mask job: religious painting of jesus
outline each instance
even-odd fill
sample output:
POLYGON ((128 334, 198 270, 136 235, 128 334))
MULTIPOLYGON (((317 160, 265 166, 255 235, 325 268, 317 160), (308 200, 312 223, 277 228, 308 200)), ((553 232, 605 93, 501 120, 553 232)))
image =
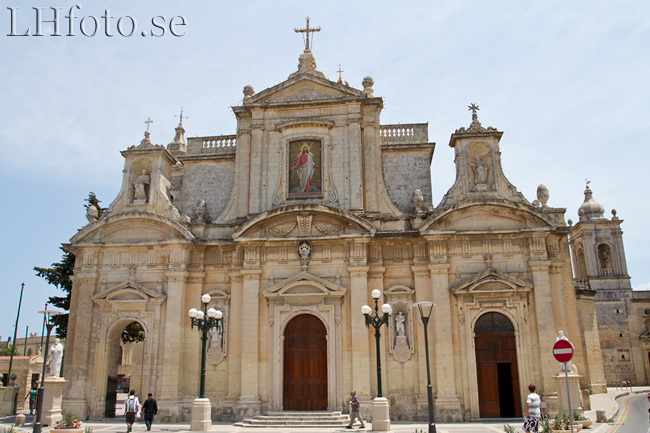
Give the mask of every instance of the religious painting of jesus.
POLYGON ((321 196, 321 143, 317 140, 300 140, 289 143, 289 198, 296 198, 316 196, 321 196))

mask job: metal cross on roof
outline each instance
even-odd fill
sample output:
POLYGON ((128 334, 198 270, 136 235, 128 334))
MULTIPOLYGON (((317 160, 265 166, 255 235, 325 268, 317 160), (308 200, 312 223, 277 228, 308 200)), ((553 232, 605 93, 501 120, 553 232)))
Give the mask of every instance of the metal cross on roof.
POLYGON ((339 80, 343 80, 342 79, 341 73, 344 72, 341 68, 340 64, 339 66, 339 70, 337 71, 339 74, 339 80))
MULTIPOLYGON (((178 117, 180 118, 180 122, 179 122, 182 126, 183 117, 184 119, 183 112, 183 107, 181 107, 180 117, 179 115, 174 115, 174 117, 178 117)), ((190 117, 185 116, 186 119, 190 117)))
POLYGON ((322 27, 310 28, 309 25, 310 19, 308 16, 306 19, 306 28, 304 29, 293 28, 296 33, 305 33, 306 35, 305 49, 309 51, 310 47, 309 38, 310 38, 309 34, 312 33, 316 32, 320 32, 321 28, 322 27))
POLYGON ((147 131, 149 131, 150 124, 154 122, 150 119, 150 116, 147 121, 143 122, 147 124, 147 131))

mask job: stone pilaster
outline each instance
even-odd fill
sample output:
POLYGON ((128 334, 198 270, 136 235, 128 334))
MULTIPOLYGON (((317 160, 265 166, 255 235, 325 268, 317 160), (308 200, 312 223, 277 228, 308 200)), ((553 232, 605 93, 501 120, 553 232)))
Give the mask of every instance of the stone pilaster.
POLYGON ((556 390, 553 378, 559 370, 559 365, 552 355, 552 347, 556 340, 556 329, 555 320, 553 312, 555 308, 553 296, 551 288, 551 281, 549 273, 549 269, 551 262, 547 260, 531 260, 529 263, 533 276, 535 309, 537 325, 537 338, 538 344, 534 348, 534 357, 539 360, 539 371, 533 372, 537 387, 543 390, 543 396, 554 396, 556 390), (541 381, 543 387, 538 386, 541 381))
POLYGON ((261 269, 243 269, 241 273, 243 278, 242 287, 243 298, 246 302, 246 310, 242 312, 241 318, 241 393, 237 406, 238 417, 247 417, 259 414, 261 407, 261 403, 259 395, 259 344, 259 306, 261 269))
POLYGON ((349 158, 350 163, 349 172, 350 184, 349 199, 349 210, 354 211, 361 211, 364 209, 363 196, 363 176, 364 169, 363 152, 361 144, 361 138, 362 134, 360 122, 361 121, 360 104, 348 104, 348 136, 349 158))
POLYGON ((434 367, 436 371, 436 392, 434 406, 436 420, 443 422, 458 422, 462 421, 460 402, 456 390, 455 358, 453 349, 451 303, 449 289, 449 279, 448 275, 450 266, 448 263, 429 264, 432 298, 434 305, 434 311, 431 318, 432 329, 434 336, 434 367))
MULTIPOLYGON (((241 394, 241 362, 242 340, 242 318, 244 314, 244 310, 243 305, 244 301, 242 286, 242 274, 237 271, 229 273, 230 282, 231 304, 229 319, 228 362, 227 394, 224 400, 224 406, 223 411, 224 415, 229 414, 234 417, 236 405, 241 394)), ((234 421, 234 419, 228 421, 234 421)))
MULTIPOLYGON (((428 420, 428 412, 427 379, 425 344, 429 344, 430 357, 432 356, 433 340, 433 331, 430 323, 428 331, 429 343, 424 340, 424 328, 422 322, 419 317, 419 312, 414 308, 413 316, 417 342, 418 380, 416 381, 417 391, 417 416, 419 420, 428 420)), ((415 284, 415 302, 432 301, 430 277, 429 271, 427 266, 411 266, 415 284)), ((432 386, 435 386, 435 371, 431 371, 432 381, 432 386)), ((430 362, 434 359, 430 358, 430 362)))
POLYGON ((350 315, 352 359, 352 388, 356 390, 359 396, 366 396, 370 395, 370 347, 368 333, 365 323, 365 319, 361 311, 362 306, 368 304, 368 274, 369 266, 349 266, 348 270, 350 274, 350 307, 351 311, 350 315))
POLYGON ((237 217, 244 217, 248 215, 249 211, 249 206, 248 195, 250 187, 251 133, 248 131, 242 131, 238 137, 236 149, 236 172, 237 177, 235 185, 236 185, 237 217))

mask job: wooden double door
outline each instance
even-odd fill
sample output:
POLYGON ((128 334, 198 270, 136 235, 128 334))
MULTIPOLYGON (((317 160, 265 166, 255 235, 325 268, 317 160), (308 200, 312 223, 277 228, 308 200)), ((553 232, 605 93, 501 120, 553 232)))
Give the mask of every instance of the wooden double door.
MULTIPOLYGON (((522 413, 519 395, 519 384, 517 363, 516 342, 514 331, 497 327, 496 330, 480 329, 488 332, 475 332, 475 340, 480 416, 484 418, 503 418, 520 417, 522 413)), ((505 316, 499 315, 502 319, 508 320, 505 316)))
POLYGON ((292 319, 287 325, 284 335, 284 348, 283 409, 298 411, 327 410, 327 334, 325 326, 316 316, 309 314, 301 314, 292 319))

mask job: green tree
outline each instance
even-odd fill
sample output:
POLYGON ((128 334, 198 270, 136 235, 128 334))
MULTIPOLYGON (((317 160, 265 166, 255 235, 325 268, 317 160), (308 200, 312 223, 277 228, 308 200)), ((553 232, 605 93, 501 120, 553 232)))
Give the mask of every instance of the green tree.
MULTIPOLYGON (((69 311, 70 305, 70 295, 72 286, 72 282, 70 278, 73 275, 75 258, 73 254, 59 247, 64 252, 61 261, 53 264, 48 268, 34 267, 37 276, 44 278, 50 284, 55 286, 64 292, 66 296, 54 296, 49 298, 49 304, 65 311, 69 311)), ((57 337, 65 338, 67 333, 68 313, 55 316, 53 316, 52 321, 55 325, 56 333, 57 337)))
POLYGON ((12 350, 12 348, 7 344, 0 344, 0 356, 11 356, 12 350))
POLYGON ((125 327, 121 336, 121 340, 123 344, 134 343, 144 341, 145 337, 144 329, 140 323, 135 320, 125 327))
MULTIPOLYGON (((64 253, 60 262, 52 264, 50 268, 46 268, 34 267, 37 276, 44 278, 48 283, 55 286, 63 291, 66 295, 58 297, 56 296, 49 298, 49 304, 67 312, 70 308, 70 299, 72 286, 72 282, 70 278, 74 272, 75 255, 61 248, 64 253)), ((144 341, 145 336, 144 330, 139 323, 133 322, 125 328, 121 338, 124 343, 144 341)), ((58 337, 65 338, 67 334, 68 313, 60 315, 54 316, 52 320, 55 325, 56 333, 58 337)), ((99 205, 100 201, 93 192, 90 192, 87 198, 83 200, 87 202, 83 207, 96 206, 99 218, 103 216, 107 210, 99 205)))

